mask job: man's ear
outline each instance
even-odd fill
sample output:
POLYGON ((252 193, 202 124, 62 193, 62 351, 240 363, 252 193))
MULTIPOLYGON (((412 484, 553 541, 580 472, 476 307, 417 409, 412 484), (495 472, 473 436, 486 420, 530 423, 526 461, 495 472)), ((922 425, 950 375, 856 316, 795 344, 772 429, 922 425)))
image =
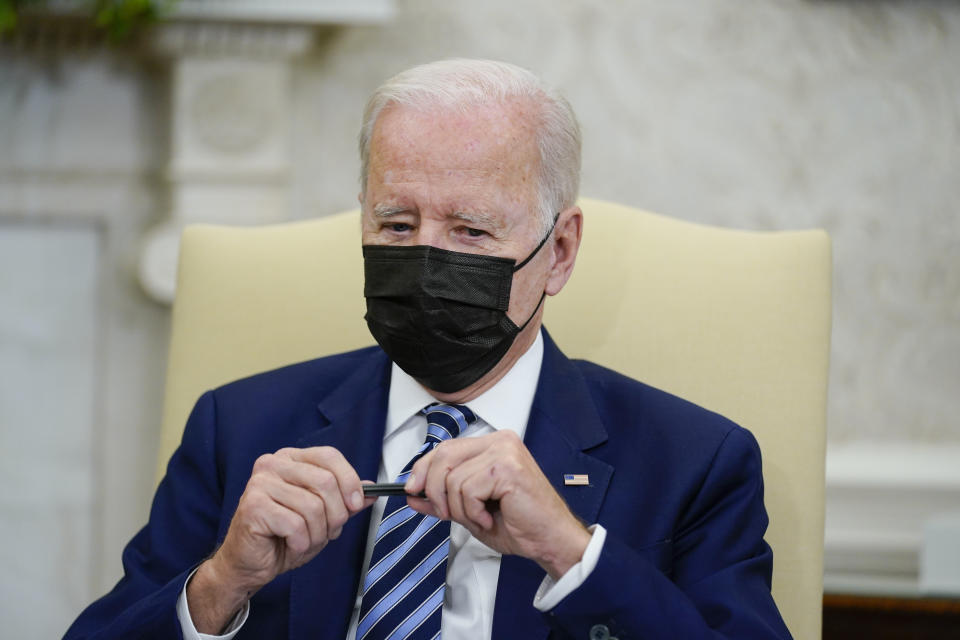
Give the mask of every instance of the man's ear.
POLYGON ((548 295, 554 296, 561 291, 572 273, 581 240, 583 224, 583 217, 581 209, 576 205, 560 212, 553 232, 554 240, 551 244, 554 259, 554 263, 547 280, 545 291, 548 295))

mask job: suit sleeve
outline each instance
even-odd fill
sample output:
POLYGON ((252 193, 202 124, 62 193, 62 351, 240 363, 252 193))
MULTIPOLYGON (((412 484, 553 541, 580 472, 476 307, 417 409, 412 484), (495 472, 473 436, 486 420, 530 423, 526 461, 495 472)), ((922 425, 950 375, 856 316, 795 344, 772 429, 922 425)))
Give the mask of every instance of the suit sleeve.
POLYGON ((170 460, 166 474, 155 495, 147 525, 137 533, 123 551, 124 576, 111 591, 84 610, 65 635, 65 639, 182 638, 176 611, 177 600, 192 569, 214 550, 217 540, 222 491, 218 477, 215 452, 216 408, 213 393, 208 392, 199 399, 187 423, 181 445, 170 460))
POLYGON ((545 615, 553 628, 573 638, 588 638, 596 625, 605 625, 611 636, 625 639, 781 639, 790 637, 771 596, 772 551, 762 538, 767 526, 759 448, 750 433, 738 427, 731 430, 718 449, 698 493, 682 515, 672 541, 664 541, 671 550, 665 567, 659 568, 622 536, 608 535, 597 564, 584 583, 545 615))

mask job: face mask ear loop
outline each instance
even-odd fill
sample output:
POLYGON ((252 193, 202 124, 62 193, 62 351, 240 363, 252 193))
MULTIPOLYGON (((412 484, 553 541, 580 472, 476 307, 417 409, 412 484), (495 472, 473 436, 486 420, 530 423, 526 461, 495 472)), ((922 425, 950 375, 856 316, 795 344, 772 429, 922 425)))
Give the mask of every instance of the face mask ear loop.
POLYGON ((545 244, 550 237, 555 227, 559 217, 558 213, 553 220, 551 227, 547 233, 537 246, 527 258, 513 268, 513 273, 519 270, 532 260, 539 251, 545 244))
POLYGON ((539 300, 537 305, 533 311, 528 319, 518 329, 517 333, 520 333, 527 327, 534 317, 544 300, 547 292, 543 292, 539 300))

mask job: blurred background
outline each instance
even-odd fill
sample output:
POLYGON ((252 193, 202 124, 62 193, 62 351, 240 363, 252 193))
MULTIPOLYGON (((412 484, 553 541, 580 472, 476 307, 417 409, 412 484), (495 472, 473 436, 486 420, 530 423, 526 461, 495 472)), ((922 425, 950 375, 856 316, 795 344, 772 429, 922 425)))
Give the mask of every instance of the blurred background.
POLYGON ((153 486, 178 232, 189 221, 254 224, 325 215, 356 207, 358 162, 354 144, 365 99, 382 80, 414 64, 449 57, 495 57, 527 67, 564 91, 580 118, 584 139, 582 194, 620 202, 696 222, 758 230, 826 228, 835 243, 834 315, 829 420, 825 588, 828 594, 896 598, 954 606, 960 590, 960 134, 960 1, 861 0, 528 0, 283 0, 209 0, 41 3, 0 1, 0 416, 0 619, 9 638, 57 638, 84 606, 120 578, 120 548, 146 519, 153 486))

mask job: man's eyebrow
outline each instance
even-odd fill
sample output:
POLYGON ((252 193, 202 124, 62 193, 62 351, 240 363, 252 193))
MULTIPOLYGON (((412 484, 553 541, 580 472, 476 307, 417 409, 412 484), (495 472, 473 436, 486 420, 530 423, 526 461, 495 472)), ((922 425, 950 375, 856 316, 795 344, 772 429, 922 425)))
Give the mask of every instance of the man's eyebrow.
POLYGON ((409 210, 405 207, 394 205, 376 205, 373 210, 374 216, 378 218, 389 218, 408 211, 409 210))
POLYGON ((496 229, 500 229, 503 225, 496 217, 480 212, 475 212, 455 211, 450 215, 455 218, 466 222, 485 226, 496 229))

